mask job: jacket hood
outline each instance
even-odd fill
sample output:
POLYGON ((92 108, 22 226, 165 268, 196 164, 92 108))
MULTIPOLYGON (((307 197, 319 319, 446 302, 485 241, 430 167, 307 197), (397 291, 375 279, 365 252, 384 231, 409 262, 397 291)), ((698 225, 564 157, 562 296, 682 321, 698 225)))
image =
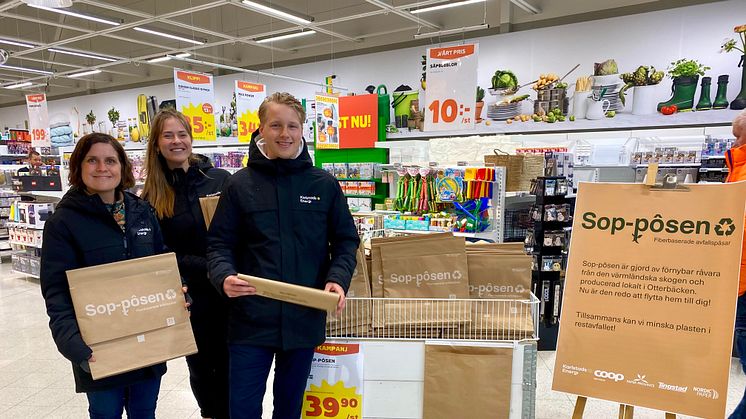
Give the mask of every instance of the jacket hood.
POLYGON ((249 150, 249 154, 248 167, 252 167, 264 171, 281 174, 286 173, 296 173, 312 167, 313 163, 306 143, 302 138, 302 147, 300 155, 294 159, 268 159, 260 149, 257 143, 260 138, 258 129, 252 135, 249 150))
MULTIPOLYGON (((106 210, 105 206, 99 195, 95 194, 90 195, 86 192, 79 188, 73 187, 67 192, 56 206, 56 208, 67 208, 79 212, 94 215, 104 214, 110 216, 106 210)), ((124 191, 124 198, 127 211, 135 212, 147 208, 142 200, 141 200, 131 193, 124 191)))

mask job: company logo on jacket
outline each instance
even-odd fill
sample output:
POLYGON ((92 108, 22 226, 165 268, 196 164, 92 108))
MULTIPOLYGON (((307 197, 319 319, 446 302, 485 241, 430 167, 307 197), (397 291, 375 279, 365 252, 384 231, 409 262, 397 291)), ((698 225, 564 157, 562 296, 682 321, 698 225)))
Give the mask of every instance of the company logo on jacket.
POLYGON ((321 200, 322 199, 318 196, 308 196, 300 195, 298 200, 302 203, 309 204, 313 204, 321 200))
POLYGON ((136 234, 139 236, 147 236, 152 230, 151 228, 147 227, 143 227, 138 230, 136 234))

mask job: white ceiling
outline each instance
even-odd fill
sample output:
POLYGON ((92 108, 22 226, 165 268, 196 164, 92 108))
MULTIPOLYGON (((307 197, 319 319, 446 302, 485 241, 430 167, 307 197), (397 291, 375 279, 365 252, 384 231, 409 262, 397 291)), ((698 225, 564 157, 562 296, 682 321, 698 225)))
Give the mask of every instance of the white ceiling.
POLYGON ((229 66, 262 69, 283 65, 325 60, 356 54, 484 35, 562 24, 709 2, 714 0, 491 0, 443 10, 415 14, 410 11, 430 5, 439 5, 458 1, 427 0, 278 0, 265 3, 314 18, 311 24, 301 25, 258 12, 238 0, 142 0, 136 1, 76 0, 71 10, 104 18, 114 18, 122 23, 116 26, 30 7, 18 0, 0 1, 0 47, 11 53, 6 65, 51 72, 51 75, 0 67, 0 87, 30 81, 33 86, 17 89, 0 88, 0 107, 23 103, 23 95, 30 92, 46 92, 51 99, 164 83, 171 80, 174 66, 219 74, 228 73, 213 66, 171 60, 158 63, 147 63, 151 59, 182 52, 193 54, 190 58, 229 66), (488 23, 489 28, 473 32, 414 39, 415 34, 464 28, 488 23), (164 31, 204 43, 200 45, 136 31, 135 26, 164 31), (270 36, 293 33, 302 30, 314 30, 316 34, 268 43, 255 42, 270 36), (56 49, 106 56, 115 61, 110 61, 52 52, 56 49), (101 73, 75 78, 69 75, 98 68, 101 73), (31 47, 3 44, 2 39, 27 43, 31 47), (526 11, 533 7, 538 13, 526 11))

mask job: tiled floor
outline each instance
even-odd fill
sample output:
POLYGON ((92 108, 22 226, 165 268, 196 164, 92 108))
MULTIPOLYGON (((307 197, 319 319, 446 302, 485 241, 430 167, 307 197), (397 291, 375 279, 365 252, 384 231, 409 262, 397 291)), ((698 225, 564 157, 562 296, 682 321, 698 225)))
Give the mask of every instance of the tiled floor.
MULTIPOLYGON (((10 274, 9 263, 0 265, 0 419, 65 418, 87 418, 87 401, 85 396, 74 392, 74 386, 69 364, 57 351, 49 332, 43 301, 40 295, 38 281, 10 274)), ((200 418, 199 410, 190 390, 187 367, 183 359, 168 362, 168 372, 163 378, 157 413, 158 419, 175 419, 200 418)), ((575 399, 567 394, 550 391, 555 352, 540 352, 537 373, 537 384, 536 419, 570 418, 575 399)), ((728 396, 728 412, 732 410, 739 401, 746 383, 746 378, 735 359, 732 364, 730 390, 728 396)), ((616 418, 618 406, 608 402, 589 400, 586 409, 585 418, 616 418)), ((663 419, 663 413, 637 407, 634 417, 663 419)), ((265 418, 271 418, 271 394, 265 398, 265 418)))

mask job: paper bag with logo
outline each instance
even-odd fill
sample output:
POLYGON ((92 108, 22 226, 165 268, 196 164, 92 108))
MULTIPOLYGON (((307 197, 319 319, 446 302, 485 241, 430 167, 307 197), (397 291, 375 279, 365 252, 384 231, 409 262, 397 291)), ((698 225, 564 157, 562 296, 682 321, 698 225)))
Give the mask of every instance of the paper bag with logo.
POLYGON ((509 418, 510 412, 512 361, 513 348, 437 345, 425 345, 424 393, 423 398, 423 417, 428 419, 435 418, 509 418))
POLYGON ((220 196, 210 196, 206 197, 200 197, 199 200, 200 205, 204 220, 207 228, 209 229, 210 224, 213 217, 215 213, 219 200, 220 196))
POLYGON ((345 308, 339 317, 332 315, 327 315, 327 334, 335 336, 367 336, 371 328, 371 300, 358 300, 355 298, 363 298, 367 299, 371 297, 370 283, 368 277, 367 265, 362 243, 357 252, 357 265, 352 277, 350 286, 347 295, 348 299, 345 308))
MULTIPOLYGON (((436 240, 446 239, 454 237, 452 233, 439 233, 435 234, 401 237, 375 238, 371 240, 371 269, 369 270, 371 278, 371 296, 374 298, 380 298, 384 297, 383 282, 383 262, 381 256, 381 247, 385 246, 392 243, 431 241, 436 240)), ((384 327, 383 320, 385 316, 384 309, 384 304, 377 302, 373 303, 373 328, 384 327)))
MULTIPOLYGON (((389 298, 458 299, 469 299, 468 270, 463 238, 452 237, 426 242, 419 241, 413 242, 390 243, 380 248, 383 261, 384 287, 384 297, 389 298)), ((399 324, 420 325, 455 325, 470 322, 471 310, 468 302, 458 301, 398 301, 384 303, 384 321, 387 326, 399 324)))
POLYGON ((531 305, 524 302, 530 300, 531 272, 531 257, 524 254, 491 254, 483 252, 473 253, 467 252, 469 279, 470 299, 498 299, 503 301, 472 302, 472 334, 478 337, 482 336, 497 339, 518 339, 529 338, 533 336, 533 321, 531 313, 531 305))
POLYGON ((159 255, 66 271, 76 316, 83 340, 90 346, 96 359, 90 366, 93 379, 99 379, 148 366, 197 352, 181 288, 181 281, 174 253, 159 255))

